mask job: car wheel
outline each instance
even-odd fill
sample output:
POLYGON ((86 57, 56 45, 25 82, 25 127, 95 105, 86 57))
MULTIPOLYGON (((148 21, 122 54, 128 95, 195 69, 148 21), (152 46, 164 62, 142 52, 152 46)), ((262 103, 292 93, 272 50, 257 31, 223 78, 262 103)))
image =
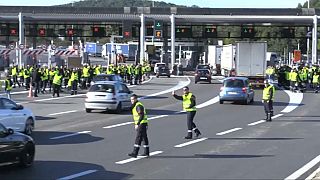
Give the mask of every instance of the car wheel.
POLYGON ((225 102, 221 100, 220 101, 219 99, 219 103, 222 104, 225 102))
POLYGON ((85 111, 86 109, 86 113, 91 113, 93 111, 91 109, 87 109, 86 107, 85 111))
POLYGON ((29 144, 28 142, 22 151, 19 157, 19 165, 23 167, 29 167, 33 164, 35 152, 35 148, 34 144, 33 144, 29 142, 29 144))
POLYGON ((32 118, 28 118, 26 121, 24 132, 25 134, 30 135, 32 134, 34 127, 34 122, 32 118))
POLYGON ((116 113, 120 114, 122 110, 122 103, 120 101, 116 109, 116 113))

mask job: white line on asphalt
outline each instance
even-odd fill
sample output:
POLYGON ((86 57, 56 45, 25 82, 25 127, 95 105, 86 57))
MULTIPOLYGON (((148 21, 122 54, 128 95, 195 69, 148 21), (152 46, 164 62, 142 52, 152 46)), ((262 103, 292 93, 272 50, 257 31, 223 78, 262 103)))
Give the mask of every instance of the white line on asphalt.
POLYGON ((232 129, 215 134, 219 136, 221 135, 223 135, 236 131, 240 130, 243 128, 236 128, 232 129))
POLYGON ((103 127, 103 128, 108 129, 116 127, 125 126, 123 125, 133 124, 133 122, 127 122, 125 123, 124 123, 113 125, 103 127))
POLYGON ((283 114, 276 114, 278 115, 274 115, 274 116, 270 118, 275 119, 279 117, 283 116, 283 114))
POLYGON ((219 96, 217 96, 212 99, 210 99, 210 100, 196 106, 196 108, 201 108, 217 103, 219 100, 219 96))
POLYGON ((320 155, 318 155, 318 156, 305 165, 301 168, 296 171, 292 174, 286 178, 284 179, 287 180, 293 180, 297 179, 305 173, 310 169, 314 167, 314 166, 320 162, 320 155))
POLYGON ((193 144, 203 141, 209 139, 207 138, 200 138, 202 139, 198 139, 191 141, 181 144, 175 146, 173 147, 179 148, 193 144))
POLYGON ((248 124, 248 126, 252 126, 262 123, 266 122, 266 120, 262 120, 258 121, 248 124))
POLYGON ((161 116, 156 116, 148 118, 148 120, 151 120, 165 117, 170 116, 168 115, 159 115, 161 116))
POLYGON ((58 180, 68 180, 72 179, 86 175, 96 172, 98 170, 89 170, 79 173, 64 177, 57 179, 58 180))
MULTIPOLYGON (((139 156, 136 158, 131 158, 124 160, 116 162, 114 163, 119 164, 124 164, 134 161, 148 157, 146 156, 139 156)), ((152 156, 163 153, 163 151, 157 151, 150 153, 150 156, 152 156)))
POLYGON ((318 168, 318 169, 308 176, 305 180, 310 180, 315 179, 315 176, 320 172, 320 168, 318 168))
POLYGON ((92 131, 80 131, 82 132, 78 132, 66 135, 54 137, 49 139, 53 140, 60 139, 64 138, 78 135, 83 134, 87 134, 91 132, 92 131))
POLYGON ((283 91, 286 92, 290 98, 290 99, 289 103, 287 107, 280 112, 284 113, 288 113, 292 111, 298 107, 301 103, 303 99, 303 93, 294 93, 288 90, 283 91))
POLYGON ((52 116, 64 114, 77 112, 79 110, 72 110, 70 111, 60 112, 56 113, 48 114, 48 116, 52 116))

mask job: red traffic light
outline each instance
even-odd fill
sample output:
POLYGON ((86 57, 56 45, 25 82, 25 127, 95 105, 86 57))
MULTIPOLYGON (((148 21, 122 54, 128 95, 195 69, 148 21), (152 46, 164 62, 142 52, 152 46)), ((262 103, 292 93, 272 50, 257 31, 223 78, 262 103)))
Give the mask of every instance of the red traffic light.
POLYGON ((129 31, 125 31, 124 34, 125 37, 130 37, 130 35, 131 35, 129 31))
POLYGON ((17 35, 17 29, 15 28, 11 28, 10 31, 10 35, 17 35))
POLYGON ((69 36, 73 36, 74 34, 74 30, 72 29, 68 29, 67 32, 68 37, 69 36))
POLYGON ((41 30, 40 28, 38 32, 40 36, 45 36, 46 34, 46 30, 43 28, 41 28, 41 30))
POLYGON ((95 32, 99 32, 99 27, 94 27, 93 30, 95 32))

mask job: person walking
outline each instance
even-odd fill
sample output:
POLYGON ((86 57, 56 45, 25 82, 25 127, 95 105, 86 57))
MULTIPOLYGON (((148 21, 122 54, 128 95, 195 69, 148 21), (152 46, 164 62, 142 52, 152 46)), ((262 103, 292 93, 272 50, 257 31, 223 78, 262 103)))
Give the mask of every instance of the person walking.
POLYGON ((197 138, 198 137, 202 134, 201 133, 194 123, 194 118, 196 114, 196 99, 194 95, 190 92, 189 91, 189 86, 188 88, 187 86, 183 88, 183 93, 185 93, 181 96, 176 95, 174 90, 172 93, 173 97, 178 100, 182 100, 183 102, 183 110, 185 110, 187 114, 187 122, 188 132, 186 137, 184 138, 187 139, 192 139, 193 133, 192 131, 194 131, 197 138))
POLYGON ((148 122, 146 110, 143 104, 139 101, 138 100, 137 95, 133 94, 131 97, 132 109, 132 113, 134 121, 135 126, 135 130, 137 131, 133 152, 132 152, 127 155, 136 158, 138 154, 142 141, 144 141, 144 146, 145 150, 143 155, 141 156, 149 156, 149 151, 150 153, 149 147, 149 143, 147 133, 148 126, 148 122))
POLYGON ((11 80, 10 75, 7 75, 7 77, 5 81, 5 93, 7 94, 7 98, 10 99, 11 99, 11 93, 13 84, 11 80))
POLYGON ((268 80, 266 80, 264 81, 265 87, 263 90, 263 94, 262 101, 264 105, 264 109, 266 114, 266 121, 272 121, 271 118, 273 115, 273 104, 275 92, 275 88, 274 86, 270 84, 268 80))

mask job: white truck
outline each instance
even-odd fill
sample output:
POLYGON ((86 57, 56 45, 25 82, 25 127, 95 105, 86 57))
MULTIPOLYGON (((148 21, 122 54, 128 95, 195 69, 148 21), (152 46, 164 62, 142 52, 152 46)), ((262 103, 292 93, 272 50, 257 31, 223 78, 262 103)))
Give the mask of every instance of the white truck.
POLYGON ((222 46, 213 45, 209 45, 208 47, 207 58, 206 57, 207 61, 205 63, 211 66, 212 68, 213 74, 221 74, 221 58, 222 46))
POLYGON ((263 81, 265 77, 266 64, 267 46, 267 42, 263 41, 255 42, 246 42, 242 41, 236 43, 236 52, 235 71, 235 75, 238 76, 244 76, 249 78, 250 82, 254 85, 263 85, 263 81))
POLYGON ((236 50, 234 45, 230 44, 228 45, 224 45, 222 46, 221 57, 221 74, 224 76, 234 76, 235 64, 235 50, 236 50))

